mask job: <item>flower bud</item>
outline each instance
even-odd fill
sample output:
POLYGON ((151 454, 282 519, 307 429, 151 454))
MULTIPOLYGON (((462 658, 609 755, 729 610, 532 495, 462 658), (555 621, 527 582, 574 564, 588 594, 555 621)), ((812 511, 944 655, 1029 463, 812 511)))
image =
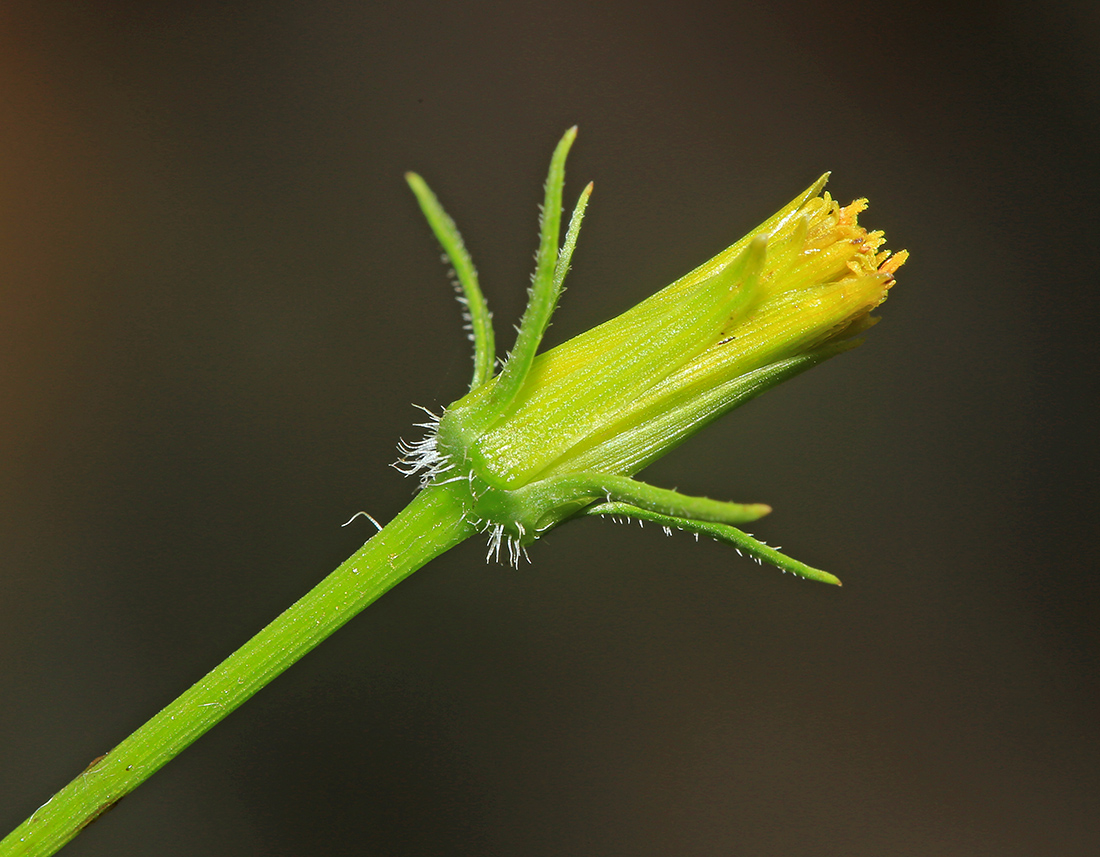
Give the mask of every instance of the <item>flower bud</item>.
POLYGON ((469 522, 488 535, 490 557, 506 545, 513 564, 543 532, 576 515, 629 516, 725 541, 756 559, 813 579, 839 584, 831 574, 795 561, 732 525, 757 519, 771 511, 765 504, 738 504, 687 496, 636 481, 630 477, 722 414, 775 385, 859 343, 854 337, 875 322, 870 314, 885 298, 908 254, 884 251, 882 232, 869 232, 857 223, 866 199, 841 207, 823 190, 827 174, 743 239, 687 275, 621 315, 539 356, 536 352, 562 288, 592 185, 582 192, 560 251, 558 245, 565 157, 577 131, 571 128, 556 148, 547 182, 535 276, 514 348, 499 374, 491 378, 494 342, 490 316, 462 239, 422 179, 410 173, 409 182, 454 267, 475 344, 475 368, 471 392, 433 419, 423 440, 402 446, 401 470, 421 474, 422 486, 459 496, 469 522))
MULTIPOLYGON (((869 313, 883 301, 906 254, 882 251, 883 233, 867 231, 856 222, 867 200, 840 207, 823 189, 827 175, 739 242, 629 311, 537 357, 514 403, 471 441, 468 456, 483 474, 501 486, 516 488, 536 480, 580 470, 630 475, 667 452, 714 418, 766 388, 767 374, 784 374, 793 358, 815 355, 822 359, 844 349, 834 347, 872 324, 869 313)), ((460 426, 465 412, 474 412, 491 393, 491 382, 450 407, 445 421, 460 426)))

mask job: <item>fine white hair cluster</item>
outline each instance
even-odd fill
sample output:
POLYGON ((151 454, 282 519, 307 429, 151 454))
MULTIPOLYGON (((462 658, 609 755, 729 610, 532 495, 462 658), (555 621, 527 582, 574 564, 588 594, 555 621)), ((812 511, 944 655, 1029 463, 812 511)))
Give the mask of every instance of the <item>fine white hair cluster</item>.
POLYGON ((437 447, 437 435, 439 423, 442 417, 422 406, 414 405, 428 415, 429 421, 415 424, 416 427, 425 429, 424 438, 410 442, 400 439, 397 444, 399 459, 391 465, 405 476, 418 477, 421 490, 439 476, 452 470, 453 466, 437 447))
MULTIPOLYGON (((399 454, 398 460, 391 465, 405 476, 419 478, 419 488, 423 489, 433 482, 440 484, 466 478, 460 475, 442 479, 438 478, 454 471, 454 465, 438 448, 437 440, 438 428, 442 415, 437 415, 423 406, 414 405, 429 416, 429 421, 413 425, 426 431, 421 439, 411 442, 400 439, 397 446, 399 454)), ((520 533, 519 537, 507 533, 504 524, 478 519, 475 523, 480 532, 488 535, 486 562, 494 559, 498 562, 502 561, 502 548, 507 552, 507 565, 518 568, 521 557, 530 562, 526 549, 521 543, 524 528, 516 521, 520 533)))
POLYGON ((521 557, 530 563, 530 558, 521 540, 524 533, 524 527, 518 521, 514 523, 520 532, 520 537, 507 533, 503 524, 480 520, 475 522, 483 534, 488 534, 486 561, 488 563, 492 558, 501 563, 501 547, 505 547, 508 555, 507 564, 514 568, 518 569, 521 557))

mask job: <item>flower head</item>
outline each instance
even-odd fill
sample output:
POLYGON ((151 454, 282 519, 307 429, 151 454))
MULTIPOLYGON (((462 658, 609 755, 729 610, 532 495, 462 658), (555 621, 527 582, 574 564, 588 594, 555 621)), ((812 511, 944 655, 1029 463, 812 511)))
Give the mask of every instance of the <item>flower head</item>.
MULTIPOLYGON (((736 504, 686 497, 629 478, 720 415, 787 378, 859 343, 853 338, 875 322, 869 313, 884 300, 907 254, 884 251, 882 232, 869 232, 857 223, 866 199, 841 207, 823 190, 827 174, 742 240, 627 312, 536 357, 535 352, 562 287, 591 187, 582 193, 561 251, 557 249, 564 161, 576 131, 571 129, 556 150, 548 182, 537 269, 515 349, 496 378, 476 369, 470 393, 450 406, 426 441, 432 460, 431 480, 464 480, 470 485, 470 511, 499 547, 506 538, 513 556, 542 533, 577 513, 633 516, 713 536, 796 573, 837 583, 836 578, 780 555, 730 525, 766 515, 764 504, 736 504)), ((409 179, 464 284, 480 367, 486 363, 475 333, 489 315, 457 233, 421 180, 409 179)))

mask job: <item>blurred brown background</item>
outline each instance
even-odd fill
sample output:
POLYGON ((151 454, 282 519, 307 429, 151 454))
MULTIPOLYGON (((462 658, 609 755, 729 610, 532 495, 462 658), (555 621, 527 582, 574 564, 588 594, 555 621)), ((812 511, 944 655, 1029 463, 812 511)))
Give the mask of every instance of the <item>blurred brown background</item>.
POLYGON ((595 521, 571 523, 537 546, 521 571, 485 565, 480 543, 468 543, 414 575, 86 831, 65 853, 76 855, 1089 855, 1100 853, 1096 516, 1095 353, 1100 18, 1093 3, 529 3, 336 3, 3 3, 0 21, 0 828, 9 829, 351 553, 373 528, 338 526, 359 508, 385 520, 407 502, 413 485, 387 467, 421 405, 440 406, 462 394, 471 363, 439 252, 401 176, 419 170, 458 221, 481 272, 505 348, 528 282, 544 168, 560 132, 579 123, 566 197, 594 178, 596 191, 551 341, 557 342, 626 308, 738 238, 828 168, 838 197, 870 196, 866 223, 914 253, 867 344, 733 414, 647 472, 651 482, 707 495, 775 505, 758 533, 844 578, 841 591, 763 570, 719 546, 595 521))

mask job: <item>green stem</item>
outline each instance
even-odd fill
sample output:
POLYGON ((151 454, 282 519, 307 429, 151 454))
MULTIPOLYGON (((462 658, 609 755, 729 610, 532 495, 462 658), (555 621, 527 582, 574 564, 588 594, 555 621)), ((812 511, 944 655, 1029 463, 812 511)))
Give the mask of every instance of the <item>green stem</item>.
POLYGON ((217 667, 46 802, 0 843, 0 855, 50 855, 57 851, 96 818, 372 602, 428 561, 472 535, 475 527, 468 523, 459 494, 446 485, 432 486, 421 492, 397 517, 327 577, 217 667))

